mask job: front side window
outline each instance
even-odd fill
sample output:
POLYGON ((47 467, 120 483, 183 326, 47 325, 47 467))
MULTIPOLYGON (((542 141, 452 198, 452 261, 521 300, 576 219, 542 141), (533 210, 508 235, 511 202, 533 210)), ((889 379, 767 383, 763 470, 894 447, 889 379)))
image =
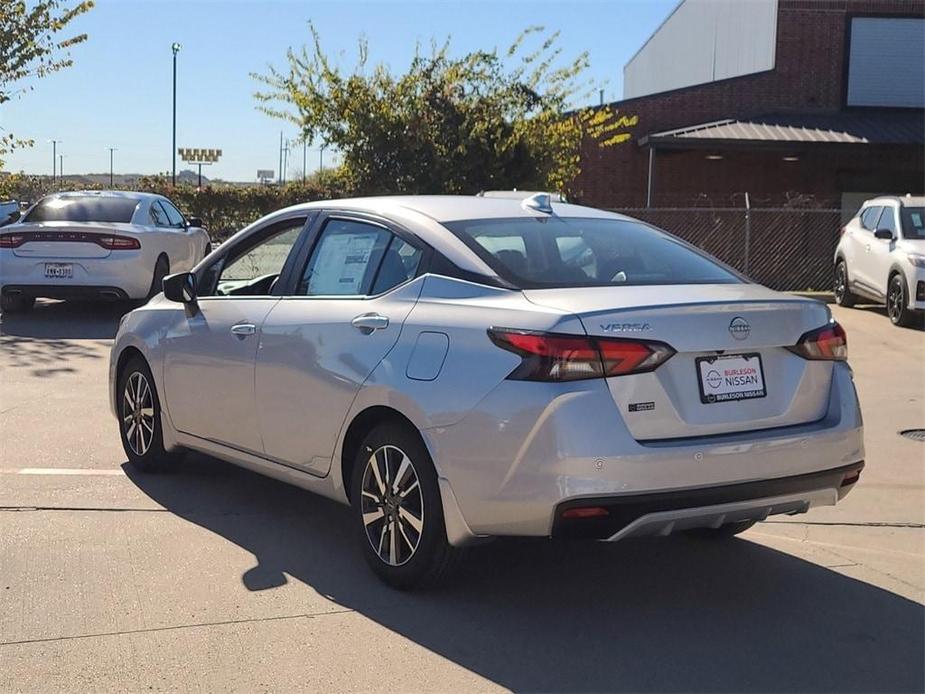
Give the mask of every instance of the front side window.
POLYGON ((230 250, 231 255, 227 258, 220 258, 204 272, 200 284, 200 295, 212 293, 217 296, 262 296, 269 295, 284 266, 286 261, 304 226, 306 220, 300 219, 286 222, 242 248, 230 250))
POLYGON ((150 207, 149 212, 152 224, 159 227, 167 227, 169 224, 166 214, 157 201, 153 201, 150 207))
POLYGON ((472 220, 444 223, 448 228, 469 246, 503 278, 515 286, 526 289, 534 288, 584 286, 620 286, 668 284, 738 283, 742 281, 737 275, 692 247, 669 235, 641 223, 629 220, 550 217, 472 220))
POLYGON ((368 294, 375 279, 375 275, 393 235, 385 228, 351 220, 331 219, 324 227, 300 280, 297 294, 305 296, 355 296, 368 294))
POLYGON ((911 207, 903 206, 900 210, 903 238, 908 239, 925 239, 925 208, 921 207, 911 207))
POLYGON ((876 225, 876 230, 885 229, 891 231, 896 238, 897 232, 895 220, 895 213, 893 208, 889 206, 885 206, 879 220, 876 225))
POLYGON ((876 229, 876 225, 882 210, 882 206, 873 206, 865 209, 861 214, 860 219, 862 227, 870 231, 874 231, 876 229))
POLYGON ((178 228, 185 228, 185 221, 181 213, 170 203, 164 200, 158 202, 166 215, 170 226, 178 228))
POLYGON ((25 222, 95 222, 128 223, 132 221, 138 203, 137 199, 118 197, 68 195, 44 198, 32 208, 23 220, 25 222))

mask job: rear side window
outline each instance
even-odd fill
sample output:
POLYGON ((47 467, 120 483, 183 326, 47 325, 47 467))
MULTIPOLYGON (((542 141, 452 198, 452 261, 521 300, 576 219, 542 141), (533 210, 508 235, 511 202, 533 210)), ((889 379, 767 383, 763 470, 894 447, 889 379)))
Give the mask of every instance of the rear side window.
POLYGON ((49 222, 53 221, 76 222, 99 222, 130 223, 139 201, 128 198, 89 196, 67 196, 65 197, 49 197, 38 202, 23 220, 29 222, 49 222))
POLYGON ((738 276, 704 254, 670 235, 638 222, 628 220, 549 217, 536 219, 527 218, 473 220, 444 223, 447 227, 471 248, 504 279, 516 286, 525 289, 550 287, 725 283, 738 283, 742 281, 738 276))
POLYGON ((866 229, 872 231, 876 230, 876 225, 883 208, 880 206, 873 206, 865 209, 860 216, 861 225, 866 229))

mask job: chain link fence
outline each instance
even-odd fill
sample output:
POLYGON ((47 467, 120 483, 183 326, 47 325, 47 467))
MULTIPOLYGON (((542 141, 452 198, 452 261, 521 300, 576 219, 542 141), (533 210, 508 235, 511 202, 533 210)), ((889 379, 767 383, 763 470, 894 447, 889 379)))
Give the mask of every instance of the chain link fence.
POLYGON ((615 210, 670 232, 716 257, 759 283, 774 289, 791 291, 830 290, 832 285, 833 258, 842 223, 842 211, 838 209, 749 208, 635 208, 615 210))

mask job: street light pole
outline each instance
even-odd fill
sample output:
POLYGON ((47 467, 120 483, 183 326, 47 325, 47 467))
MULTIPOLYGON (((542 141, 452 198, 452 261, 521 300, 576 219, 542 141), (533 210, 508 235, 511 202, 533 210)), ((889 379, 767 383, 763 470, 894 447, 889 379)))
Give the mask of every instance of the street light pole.
POLYGON ((181 44, 174 42, 171 47, 173 54, 173 106, 172 149, 172 184, 176 186, 176 156, 177 152, 176 137, 176 90, 177 68, 177 55, 181 47, 181 44))
POLYGON ((304 183, 306 179, 306 164, 307 144, 307 140, 303 135, 303 163, 302 182, 304 183))
POLYGON ((63 159, 64 155, 63 154, 59 154, 59 176, 63 181, 63 159))
POLYGON ((57 155, 56 148, 57 144, 61 142, 53 139, 49 141, 53 144, 53 156, 52 161, 53 165, 52 172, 52 182, 54 183, 56 179, 56 175, 57 155))
POLYGON ((110 155, 110 187, 112 188, 114 184, 113 181, 113 154, 116 149, 111 147, 107 149, 109 149, 110 155))

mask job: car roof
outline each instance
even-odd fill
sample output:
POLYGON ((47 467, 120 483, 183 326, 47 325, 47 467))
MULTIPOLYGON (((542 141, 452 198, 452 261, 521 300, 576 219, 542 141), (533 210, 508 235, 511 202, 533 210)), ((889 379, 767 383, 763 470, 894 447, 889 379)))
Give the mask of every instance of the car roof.
MULTIPOLYGON (((549 215, 523 207, 521 199, 457 195, 397 195, 313 201, 286 209, 335 209, 360 211, 387 216, 409 212, 415 212, 440 223, 473 219, 506 218, 524 217, 528 218, 545 217, 549 215)), ((594 208, 552 201, 553 215, 561 217, 582 218, 596 217, 628 220, 626 216, 594 208)))
POLYGON ((885 195, 867 200, 864 204, 868 206, 879 203, 889 202, 898 203, 903 206, 911 206, 918 207, 925 206, 925 196, 914 196, 910 195, 900 196, 891 196, 885 195))
POLYGON ((158 194, 135 191, 109 190, 80 190, 78 191, 69 191, 53 193, 46 196, 46 198, 92 197, 125 199, 139 201, 145 201, 159 199, 164 197, 158 194))

